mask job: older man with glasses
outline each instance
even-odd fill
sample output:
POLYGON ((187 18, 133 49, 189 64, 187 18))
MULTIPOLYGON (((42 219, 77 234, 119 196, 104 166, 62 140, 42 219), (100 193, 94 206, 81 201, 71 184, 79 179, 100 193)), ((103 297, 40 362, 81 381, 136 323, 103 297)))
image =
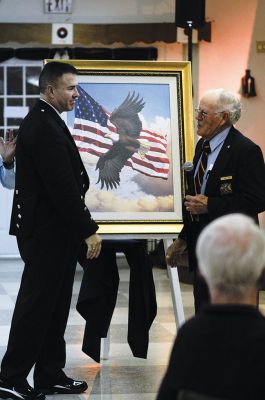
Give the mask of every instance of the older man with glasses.
POLYGON ((219 217, 231 213, 242 213, 252 217, 258 224, 258 214, 265 210, 265 172, 263 155, 259 146, 246 137, 233 126, 241 116, 241 104, 235 95, 224 89, 211 89, 204 94, 196 111, 197 133, 201 137, 196 146, 193 162, 193 169, 190 173, 194 184, 190 190, 190 194, 185 196, 183 207, 183 214, 184 226, 179 236, 167 250, 167 261, 169 265, 174 266, 178 264, 179 256, 186 247, 188 251, 190 269, 194 271, 194 290, 195 312, 198 312, 202 304, 209 301, 208 288, 198 272, 198 264, 195 252, 197 238, 204 227, 209 223, 219 217))

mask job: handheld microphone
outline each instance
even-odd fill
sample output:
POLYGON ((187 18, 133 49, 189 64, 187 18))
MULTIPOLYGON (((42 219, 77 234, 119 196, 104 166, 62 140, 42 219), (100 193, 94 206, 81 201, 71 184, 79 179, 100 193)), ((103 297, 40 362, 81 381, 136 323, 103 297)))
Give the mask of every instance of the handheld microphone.
POLYGON ((188 195, 194 196, 196 195, 195 191, 194 180, 194 171, 193 173, 194 166, 192 162, 188 161, 183 164, 183 168, 185 179, 185 194, 188 195))

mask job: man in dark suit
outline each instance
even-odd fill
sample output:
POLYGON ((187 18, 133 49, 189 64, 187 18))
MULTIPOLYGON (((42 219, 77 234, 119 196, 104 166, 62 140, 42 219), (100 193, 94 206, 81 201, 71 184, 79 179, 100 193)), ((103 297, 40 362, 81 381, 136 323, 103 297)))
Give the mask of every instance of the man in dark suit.
POLYGON ((194 287, 195 313, 199 310, 202 303, 209 301, 209 293, 206 285, 198 273, 195 251, 197 239, 202 229, 211 221, 226 214, 239 212, 251 216, 258 222, 258 213, 265 211, 265 179, 264 160, 260 147, 234 128, 233 124, 237 122, 241 114, 241 103, 233 94, 223 89, 214 89, 206 92, 202 98, 198 109, 196 109, 197 133, 201 137, 196 146, 193 164, 192 178, 194 178, 194 187, 190 189, 194 195, 187 195, 184 200, 183 215, 184 226, 177 240, 167 250, 167 260, 169 265, 176 266, 178 262, 178 256, 186 246, 188 251, 190 269, 194 271, 194 287), (202 167, 203 161, 202 156, 204 144, 208 145, 206 164, 202 167))
POLYGON ((85 241, 87 245, 87 257, 91 259, 98 257, 101 249, 101 239, 96 232, 98 228, 84 202, 84 195, 89 186, 89 180, 76 146, 68 129, 60 115, 64 111, 71 111, 79 94, 77 90, 77 70, 68 63, 52 62, 44 66, 39 79, 40 99, 22 122, 18 135, 16 150, 16 180, 11 221, 10 234, 16 235, 21 256, 25 264, 12 322, 7 350, 2 361, 0 379, 0 398, 45 400, 45 394, 59 393, 63 394, 80 393, 87 389, 87 383, 68 378, 63 370, 65 365, 66 353, 64 337, 70 306, 76 264, 81 243, 85 241), (27 376, 34 365, 34 389, 27 383, 27 376))

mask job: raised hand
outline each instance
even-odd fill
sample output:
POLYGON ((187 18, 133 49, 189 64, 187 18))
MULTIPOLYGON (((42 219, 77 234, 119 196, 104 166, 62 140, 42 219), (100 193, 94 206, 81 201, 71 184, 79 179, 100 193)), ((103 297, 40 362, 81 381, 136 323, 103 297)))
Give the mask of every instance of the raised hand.
POLYGON ((167 264, 171 266, 172 267, 176 267, 181 263, 184 252, 187 250, 187 245, 185 241, 179 238, 177 238, 168 248, 166 254, 166 256, 167 264))
POLYGON ((14 137, 13 130, 8 130, 6 133, 6 137, 5 141, 1 136, 0 139, 0 155, 1 155, 4 162, 9 164, 13 162, 15 151, 16 144, 16 140, 14 137))

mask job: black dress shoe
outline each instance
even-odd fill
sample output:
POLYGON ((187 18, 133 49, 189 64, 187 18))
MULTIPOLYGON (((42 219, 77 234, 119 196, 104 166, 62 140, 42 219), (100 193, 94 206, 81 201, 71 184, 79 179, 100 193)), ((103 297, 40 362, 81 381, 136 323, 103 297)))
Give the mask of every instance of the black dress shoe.
POLYGON ((67 378, 62 381, 61 381, 54 385, 49 387, 44 387, 39 389, 40 392, 48 395, 49 394, 78 394, 84 392, 88 387, 87 383, 84 381, 75 380, 67 377, 67 378))
POLYGON ((44 394, 40 391, 38 391, 34 390, 31 386, 27 385, 26 386, 12 385, 8 384, 1 380, 0 381, 0 398, 3 399, 27 400, 45 400, 46 398, 44 394))

